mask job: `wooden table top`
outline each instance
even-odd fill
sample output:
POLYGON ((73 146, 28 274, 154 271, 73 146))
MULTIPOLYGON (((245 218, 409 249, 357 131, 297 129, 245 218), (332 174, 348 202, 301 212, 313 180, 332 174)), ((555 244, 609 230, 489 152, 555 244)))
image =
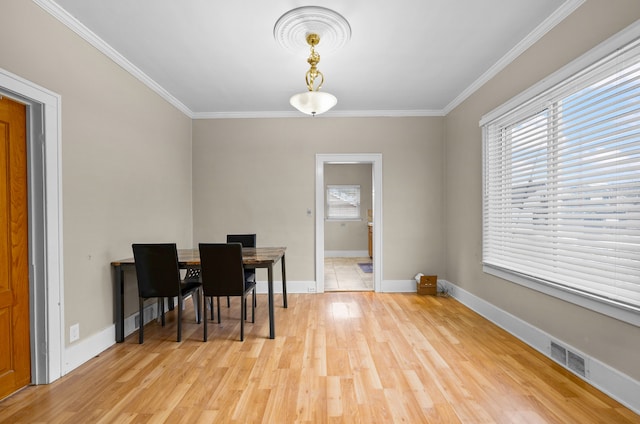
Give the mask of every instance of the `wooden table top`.
MULTIPOLYGON (((263 266, 275 263, 283 257, 285 253, 286 247, 259 247, 255 248, 243 248, 243 265, 263 266)), ((178 261, 180 266, 200 266, 199 248, 194 249, 178 249, 178 261)), ((111 262, 111 266, 131 265, 135 264, 134 258, 130 257, 111 262)))

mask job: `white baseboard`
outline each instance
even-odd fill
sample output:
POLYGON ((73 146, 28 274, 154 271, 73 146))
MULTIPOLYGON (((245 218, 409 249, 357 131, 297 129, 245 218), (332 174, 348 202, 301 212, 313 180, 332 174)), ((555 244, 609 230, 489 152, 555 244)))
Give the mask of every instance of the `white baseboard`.
MULTIPOLYGON (((65 349, 63 375, 68 373, 115 344, 115 325, 111 325, 102 331, 72 344, 65 349)), ((136 313, 124 319, 124 335, 125 337, 136 331, 139 328, 136 322, 139 314, 136 313)), ((158 314, 157 301, 147 305, 144 307, 145 324, 157 318, 158 314)), ((191 300, 189 295, 185 300, 190 302, 191 300)))
MULTIPOLYGON (((381 292, 390 293, 417 293, 417 288, 416 281, 413 279, 409 280, 383 280, 381 292)), ((446 284, 450 284, 445 280, 437 279, 437 289, 440 293, 446 286, 446 284)))
POLYGON ((412 292, 415 293, 417 289, 415 280, 382 280, 381 289, 380 291, 386 293, 408 293, 412 292))
POLYGON ((115 326, 109 326, 100 332, 78 341, 65 348, 64 356, 64 366, 62 375, 65 375, 107 349, 115 343, 115 326))
MULTIPOLYGON (((316 286, 315 281, 287 281, 287 293, 303 293, 307 294, 315 291, 316 286)), ((268 285, 267 281, 257 281, 256 286, 256 292, 259 294, 268 294, 268 285)), ((274 294, 282 294, 282 281, 278 280, 273 283, 274 294)))
POLYGON ((355 250, 340 250, 338 251, 326 251, 324 252, 325 258, 330 257, 369 257, 369 254, 367 250, 363 250, 359 251, 355 250))
POLYGON ((586 377, 576 374, 577 376, 627 407, 636 413, 640 415, 640 383, 627 375, 594 358, 584 354, 563 341, 558 340, 547 333, 534 326, 455 285, 445 280, 438 280, 438 286, 448 289, 450 295, 463 304, 551 359, 551 342, 558 343, 570 350, 577 352, 586 359, 588 366, 586 377))

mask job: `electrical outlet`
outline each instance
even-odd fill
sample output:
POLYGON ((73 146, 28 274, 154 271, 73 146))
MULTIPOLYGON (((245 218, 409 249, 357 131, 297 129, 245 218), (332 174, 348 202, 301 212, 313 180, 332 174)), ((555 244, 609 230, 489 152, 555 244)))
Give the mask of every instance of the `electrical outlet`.
POLYGON ((70 339, 70 343, 71 343, 78 340, 80 336, 79 329, 79 324, 75 324, 71 326, 70 327, 69 335, 70 339))

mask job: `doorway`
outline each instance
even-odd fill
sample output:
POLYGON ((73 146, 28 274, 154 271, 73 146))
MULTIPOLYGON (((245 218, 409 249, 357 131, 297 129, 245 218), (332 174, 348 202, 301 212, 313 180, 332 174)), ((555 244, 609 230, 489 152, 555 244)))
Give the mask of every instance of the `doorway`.
POLYGON ((382 226, 383 222, 382 215, 382 154, 316 154, 316 259, 315 263, 316 269, 316 292, 325 292, 325 226, 326 222, 325 201, 325 165, 344 165, 367 164, 371 166, 372 206, 371 226, 372 244, 371 250, 372 256, 371 262, 373 266, 372 275, 374 292, 381 291, 382 271, 382 226))
POLYGON ((63 358, 64 337, 63 324, 62 274, 62 220, 60 138, 60 96, 31 82, 0 68, 0 95, 26 105, 26 125, 28 200, 28 236, 29 288, 30 306, 29 310, 30 326, 29 332, 31 351, 31 384, 48 384, 64 375, 63 358))
POLYGON ((370 246, 373 212, 373 184, 372 163, 344 164, 327 163, 324 167, 325 199, 325 230, 324 291, 373 291, 373 255, 370 246))

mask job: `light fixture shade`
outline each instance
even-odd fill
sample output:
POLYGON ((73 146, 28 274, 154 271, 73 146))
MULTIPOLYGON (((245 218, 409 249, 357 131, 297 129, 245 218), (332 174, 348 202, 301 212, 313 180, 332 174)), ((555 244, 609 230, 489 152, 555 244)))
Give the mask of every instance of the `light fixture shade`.
POLYGON ((309 91, 293 95, 290 99, 290 104, 303 113, 314 116, 317 114, 321 114, 329 110, 337 104, 337 98, 329 93, 316 91, 309 91))

